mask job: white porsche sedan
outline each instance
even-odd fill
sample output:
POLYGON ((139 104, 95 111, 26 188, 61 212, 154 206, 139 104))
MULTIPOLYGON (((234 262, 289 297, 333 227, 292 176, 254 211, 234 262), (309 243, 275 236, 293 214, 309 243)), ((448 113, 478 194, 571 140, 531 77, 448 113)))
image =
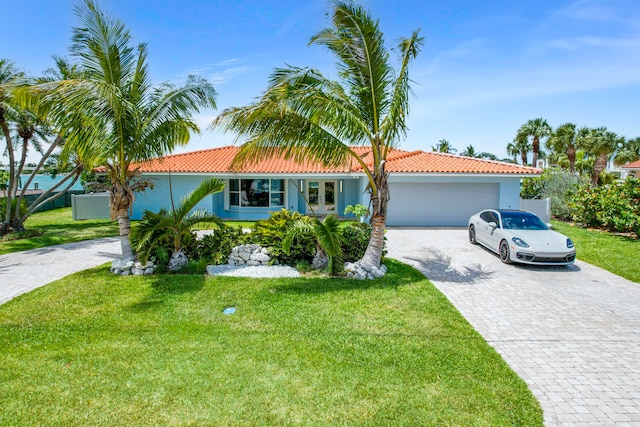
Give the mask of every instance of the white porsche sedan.
POLYGON ((499 255, 502 262, 507 263, 521 263, 539 265, 568 265, 574 262, 576 255, 576 250, 571 239, 553 230, 532 212, 513 210, 489 209, 470 216, 468 227, 469 241, 473 244, 480 244, 499 255))

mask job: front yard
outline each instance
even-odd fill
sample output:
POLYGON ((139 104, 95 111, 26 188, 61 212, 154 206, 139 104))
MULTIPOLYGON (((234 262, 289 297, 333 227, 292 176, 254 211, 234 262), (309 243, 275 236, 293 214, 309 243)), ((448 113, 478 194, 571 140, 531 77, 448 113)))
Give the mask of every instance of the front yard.
POLYGON ((389 260, 390 272, 381 280, 366 282, 324 278, 275 279, 265 280, 184 275, 115 277, 104 266, 74 275, 0 305, 0 425, 171 425, 454 425, 459 426, 542 425, 541 408, 523 382, 420 272, 389 260), (224 308, 234 306, 236 314, 223 315, 224 308))

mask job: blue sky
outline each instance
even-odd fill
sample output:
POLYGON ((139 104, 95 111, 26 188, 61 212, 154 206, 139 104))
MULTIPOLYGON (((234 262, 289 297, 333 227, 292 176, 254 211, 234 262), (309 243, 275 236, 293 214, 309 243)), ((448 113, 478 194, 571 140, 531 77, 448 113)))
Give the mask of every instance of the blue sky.
MULTIPOLYGON (((412 66, 413 92, 408 136, 400 148, 429 150, 441 139, 447 139, 459 151, 472 144, 477 151, 487 151, 506 158, 506 145, 512 141, 518 128, 529 119, 544 117, 554 127, 566 122, 592 127, 603 126, 629 138, 639 137, 640 63, 640 3, 636 0, 537 0, 480 2, 476 0, 417 1, 362 0, 361 4, 380 20, 389 47, 399 37, 406 37, 419 27, 426 41, 422 52, 412 66)), ((330 2, 323 0, 188 0, 99 0, 99 7, 125 22, 137 41, 148 43, 151 74, 157 82, 182 80, 189 73, 198 73, 213 82, 219 94, 217 112, 228 107, 245 105, 261 94, 273 69, 284 65, 313 66, 330 75, 334 71, 333 59, 323 47, 307 45, 309 38, 327 25, 330 2)), ((53 64, 52 55, 66 56, 73 26, 78 24, 72 9, 78 0, 23 0, 3 3, 0 57, 9 58, 30 74, 38 75, 53 64)), ((235 136, 205 131, 180 152, 232 144, 235 136)), ((204 130, 217 111, 207 111, 196 118, 204 130)))

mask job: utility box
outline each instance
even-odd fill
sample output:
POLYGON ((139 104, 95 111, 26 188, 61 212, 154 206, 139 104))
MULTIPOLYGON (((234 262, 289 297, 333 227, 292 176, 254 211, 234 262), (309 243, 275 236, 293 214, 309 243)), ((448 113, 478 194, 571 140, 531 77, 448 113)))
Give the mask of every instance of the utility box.
POLYGON ((72 216, 73 220, 100 219, 110 219, 109 192, 103 193, 92 193, 88 194, 72 195, 72 216))

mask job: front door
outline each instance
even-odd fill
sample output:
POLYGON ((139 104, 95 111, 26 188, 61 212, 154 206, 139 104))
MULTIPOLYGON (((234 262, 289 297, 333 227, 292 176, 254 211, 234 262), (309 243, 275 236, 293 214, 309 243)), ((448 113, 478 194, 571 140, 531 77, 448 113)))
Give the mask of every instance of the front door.
POLYGON ((337 181, 333 180, 315 180, 313 181, 308 181, 307 186, 307 199, 312 210, 317 214, 329 214, 337 212, 336 195, 337 181))

